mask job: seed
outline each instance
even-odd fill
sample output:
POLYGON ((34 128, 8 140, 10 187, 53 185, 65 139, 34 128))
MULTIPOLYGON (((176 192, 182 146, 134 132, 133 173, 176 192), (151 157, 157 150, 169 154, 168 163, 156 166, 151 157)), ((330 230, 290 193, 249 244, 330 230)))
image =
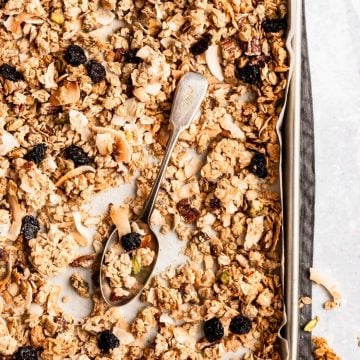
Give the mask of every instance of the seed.
POLYGON ((80 46, 76 45, 70 45, 65 52, 64 57, 65 61, 69 64, 74 67, 77 67, 85 63, 87 59, 84 51, 80 46))
POLYGON ((135 276, 137 274, 141 271, 142 265, 141 267, 141 263, 138 258, 139 257, 133 256, 131 260, 132 260, 132 272, 135 276))
POLYGON ((209 47, 211 43, 212 39, 212 35, 208 33, 205 33, 202 38, 192 45, 191 44, 190 51, 191 53, 196 56, 201 54, 205 52, 209 47))
POLYGON ((22 80, 23 80, 23 75, 18 71, 17 71, 15 67, 7 64, 2 64, 0 67, 0 75, 7 80, 9 80, 15 82, 22 80))
POLYGON ((229 283, 230 281, 230 277, 231 279, 229 272, 225 271, 221 273, 220 277, 220 281, 225 285, 229 283))
POLYGON ((39 143, 41 144, 38 144, 30 150, 24 155, 24 159, 28 161, 32 161, 36 164, 39 164, 44 158, 46 153, 47 147, 48 146, 44 143, 39 143))
POLYGON ((103 65, 98 62, 94 60, 90 60, 86 65, 88 74, 91 79, 94 83, 96 83, 100 82, 105 79, 106 75, 106 71, 103 65))
POLYGON ((65 19, 63 14, 62 13, 54 12, 53 14, 52 12, 50 19, 54 22, 60 25, 64 23, 65 19))

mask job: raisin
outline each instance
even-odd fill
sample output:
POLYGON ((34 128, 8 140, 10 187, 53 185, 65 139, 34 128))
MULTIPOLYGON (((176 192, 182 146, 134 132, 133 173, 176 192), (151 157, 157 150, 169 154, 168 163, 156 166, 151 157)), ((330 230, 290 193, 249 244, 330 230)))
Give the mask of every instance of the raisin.
POLYGON ((108 330, 104 330, 98 334, 98 346, 102 351, 106 353, 110 351, 112 349, 116 348, 120 346, 120 342, 118 338, 110 331, 108 330))
POLYGON ((75 145, 71 145, 64 150, 64 155, 65 159, 69 159, 73 161, 75 166, 76 167, 84 165, 89 165, 92 161, 92 159, 85 153, 83 149, 75 145))
POLYGON ((16 353, 15 356, 15 360, 36 360, 38 359, 37 352, 33 347, 28 346, 26 347, 20 347, 16 353))
POLYGON ((79 46, 77 45, 70 45, 66 50, 64 56, 65 61, 69 64, 74 67, 77 67, 86 62, 87 60, 84 50, 79 46))
POLYGON ((204 326, 203 328, 206 339, 210 342, 214 342, 221 339, 224 335, 224 329, 220 321, 217 317, 214 317, 204 322, 204 326))
POLYGON ((18 71, 17 71, 15 67, 7 64, 2 64, 0 67, 0 75, 7 80, 9 80, 15 82, 19 81, 23 79, 23 75, 18 71))
POLYGON ((127 51, 123 48, 117 48, 119 49, 115 49, 114 61, 121 62, 124 60, 124 55, 126 52, 127 51))
POLYGON ((246 83, 254 85, 258 84, 261 82, 260 71, 259 66, 255 65, 251 65, 249 64, 245 66, 246 67, 236 69, 235 74, 238 79, 246 83))
POLYGON ((214 197, 210 199, 209 204, 211 210, 217 210, 221 208, 221 201, 216 197, 214 197))
POLYGON ((198 210, 194 208, 192 208, 188 199, 182 199, 177 203, 176 207, 179 213, 184 219, 187 223, 194 223, 199 218, 200 214, 198 210))
POLYGON ((86 65, 88 74, 91 79, 94 83, 98 83, 105 79, 106 76, 106 72, 104 66, 98 62, 94 60, 90 60, 86 65))
POLYGON ((46 113, 49 115, 57 115, 63 111, 62 107, 60 106, 53 106, 51 105, 46 108, 46 113))
POLYGON ((136 55, 138 51, 138 49, 128 49, 124 54, 123 60, 125 63, 129 63, 138 64, 142 62, 142 58, 141 58, 137 56, 136 55))
POLYGON ((208 33, 207 33, 203 35, 202 38, 192 45, 191 44, 190 51, 194 56, 199 55, 203 53, 207 50, 211 43, 212 39, 212 35, 208 33))
POLYGON ((0 9, 4 7, 8 1, 9 0, 0 0, 0 9))
POLYGON ((287 28, 287 23, 285 19, 265 19, 262 23, 262 27, 266 34, 267 33, 274 33, 278 32, 287 28))
POLYGON ((250 172, 251 172, 260 178, 266 178, 268 173, 267 171, 266 162, 266 158, 264 154, 260 153, 255 153, 248 168, 250 172))
POLYGON ((32 161, 36 164, 39 164, 44 158, 46 153, 47 147, 48 146, 44 143, 39 143, 41 144, 38 144, 30 150, 24 155, 24 159, 28 161, 32 161))
POLYGON ((36 237, 40 228, 38 220, 34 217, 30 215, 26 215, 22 220, 21 229, 20 231, 26 241, 28 241, 36 237))
POLYGON ((140 247, 141 243, 141 235, 135 232, 132 232, 122 236, 121 240, 121 244, 123 248, 125 251, 129 251, 134 250, 140 247))
POLYGON ((239 315, 231 319, 231 321, 229 327, 230 331, 235 334, 239 334, 240 335, 249 333, 252 327, 252 321, 248 318, 241 315, 239 315))

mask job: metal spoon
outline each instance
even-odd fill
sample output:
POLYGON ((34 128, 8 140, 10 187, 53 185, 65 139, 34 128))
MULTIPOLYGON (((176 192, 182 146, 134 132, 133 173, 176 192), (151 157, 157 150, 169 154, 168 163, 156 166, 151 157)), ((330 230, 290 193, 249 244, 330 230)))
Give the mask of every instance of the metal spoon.
POLYGON ((109 305, 116 306, 121 306, 126 304, 132 300, 143 289, 150 277, 155 267, 159 251, 159 242, 156 235, 152 230, 150 224, 150 220, 161 183, 172 153, 181 132, 188 127, 198 112, 207 90, 208 83, 204 76, 198 73, 188 72, 180 80, 176 90, 169 120, 171 128, 171 134, 167 145, 167 149, 165 154, 158 174, 148 198, 142 213, 136 222, 147 234, 151 235, 151 239, 147 245, 151 249, 155 252, 155 256, 151 265, 143 269, 135 276, 137 280, 137 286, 129 290, 129 295, 119 298, 117 298, 111 295, 111 290, 103 270, 105 255, 115 244, 119 242, 119 238, 117 228, 112 232, 105 246, 101 261, 100 274, 100 287, 103 298, 109 305))

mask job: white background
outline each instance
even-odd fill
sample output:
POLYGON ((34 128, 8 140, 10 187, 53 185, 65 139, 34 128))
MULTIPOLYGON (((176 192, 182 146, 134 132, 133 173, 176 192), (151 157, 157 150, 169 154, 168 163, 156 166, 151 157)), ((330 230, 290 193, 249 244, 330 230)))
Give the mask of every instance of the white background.
POLYGON ((326 337, 331 345, 344 360, 360 360, 360 348, 357 343, 357 337, 360 337, 360 0, 311 0, 306 2, 306 17, 314 104, 316 164, 316 206, 314 266, 324 271, 334 278, 344 297, 343 305, 338 309, 328 311, 322 310, 322 304, 329 297, 317 284, 313 288, 313 315, 320 315, 320 322, 313 333, 326 337))

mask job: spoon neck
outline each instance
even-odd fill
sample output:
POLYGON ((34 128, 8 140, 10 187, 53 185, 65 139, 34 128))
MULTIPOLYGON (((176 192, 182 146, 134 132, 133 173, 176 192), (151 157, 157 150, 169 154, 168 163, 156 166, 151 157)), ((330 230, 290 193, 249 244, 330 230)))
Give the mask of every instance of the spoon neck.
POLYGON ((150 193, 143 209, 143 211, 140 217, 140 220, 145 223, 150 224, 150 220, 155 204, 158 193, 168 164, 169 162, 174 148, 181 131, 181 129, 173 127, 172 131, 167 144, 167 148, 164 156, 158 173, 153 185, 150 193))

